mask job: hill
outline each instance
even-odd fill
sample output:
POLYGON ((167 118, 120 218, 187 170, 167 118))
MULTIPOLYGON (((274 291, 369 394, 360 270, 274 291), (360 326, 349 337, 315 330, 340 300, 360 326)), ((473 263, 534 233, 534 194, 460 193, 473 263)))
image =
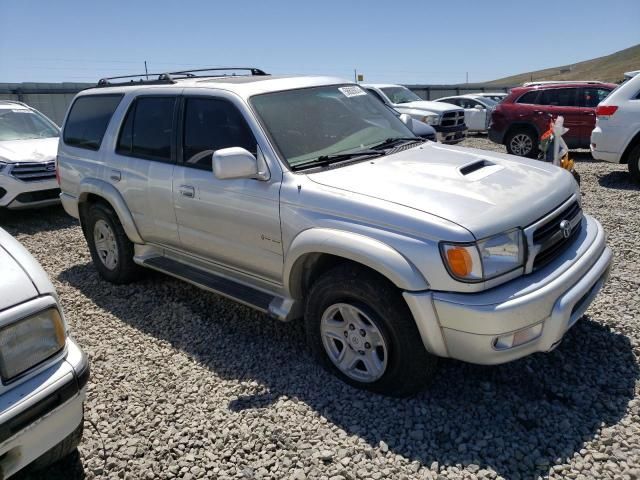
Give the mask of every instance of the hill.
POLYGON ((624 72, 640 69, 640 44, 634 46, 609 55, 573 64, 515 75, 487 82, 491 85, 519 85, 525 82, 549 80, 595 80, 612 82, 616 83, 624 78, 624 72))

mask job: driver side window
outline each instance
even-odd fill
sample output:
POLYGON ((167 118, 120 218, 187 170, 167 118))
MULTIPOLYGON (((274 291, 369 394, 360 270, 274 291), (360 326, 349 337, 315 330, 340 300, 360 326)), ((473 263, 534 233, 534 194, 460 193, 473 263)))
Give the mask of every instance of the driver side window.
POLYGON ((220 149, 232 147, 242 147, 255 155, 257 150, 257 143, 250 129, 239 110, 231 102, 221 99, 192 97, 185 99, 183 141, 182 149, 184 166, 206 170, 212 170, 212 153, 220 149))

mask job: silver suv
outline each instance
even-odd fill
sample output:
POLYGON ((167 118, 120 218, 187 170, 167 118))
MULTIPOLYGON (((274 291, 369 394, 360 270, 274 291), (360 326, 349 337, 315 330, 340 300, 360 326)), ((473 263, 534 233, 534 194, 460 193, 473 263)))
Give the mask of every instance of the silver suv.
POLYGON ((270 76, 254 68, 246 75, 221 75, 217 72, 180 72, 160 75, 154 82, 106 79, 77 95, 67 114, 57 157, 63 206, 70 215, 79 218, 96 267, 102 277, 117 284, 133 281, 143 267, 158 270, 238 301, 283 321, 304 318, 309 344, 321 363, 351 385, 400 397, 418 391, 433 375, 437 357, 450 357, 480 364, 497 364, 556 347, 567 330, 581 317, 607 277, 611 256, 601 224, 581 211, 579 187, 568 172, 551 165, 498 153, 447 146, 416 138, 396 115, 360 86, 332 77, 270 76))

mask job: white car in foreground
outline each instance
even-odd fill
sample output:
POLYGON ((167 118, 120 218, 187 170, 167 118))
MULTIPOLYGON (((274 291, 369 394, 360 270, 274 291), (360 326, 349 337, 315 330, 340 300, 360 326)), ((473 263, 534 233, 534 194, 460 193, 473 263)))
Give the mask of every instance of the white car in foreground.
POLYGON ((73 452, 81 440, 83 425, 83 405, 89 373, 88 359, 75 342, 69 337, 65 320, 54 288, 43 269, 20 243, 0 227, 0 478, 7 478, 26 467, 41 469, 73 452))
POLYGON ((591 134, 591 147, 592 156, 596 159, 614 163, 627 163, 631 176, 640 183, 640 75, 636 75, 609 94, 596 108, 596 125, 591 134))
POLYGON ((57 151, 59 132, 58 126, 38 111, 20 102, 0 100, 0 207, 12 209, 46 206, 59 203, 59 190, 55 177, 55 160, 57 151))
POLYGON ((498 103, 486 97, 477 96, 473 94, 468 95, 464 95, 445 97, 435 100, 438 102, 448 103, 463 108, 465 113, 465 123, 469 131, 480 132, 487 132, 492 111, 498 103))

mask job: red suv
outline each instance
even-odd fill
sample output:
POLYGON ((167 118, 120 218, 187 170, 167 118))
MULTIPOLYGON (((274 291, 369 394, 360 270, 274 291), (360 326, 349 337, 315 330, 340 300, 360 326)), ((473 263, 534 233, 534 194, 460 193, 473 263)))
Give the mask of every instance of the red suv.
POLYGON ((507 150, 511 154, 533 158, 537 158, 539 138, 541 134, 548 129, 550 119, 563 115, 565 127, 569 129, 563 137, 569 148, 589 148, 591 132, 595 126, 595 108, 617 85, 608 83, 594 82, 568 82, 564 83, 545 83, 512 89, 507 97, 493 109, 488 134, 491 141, 505 145, 507 150))

